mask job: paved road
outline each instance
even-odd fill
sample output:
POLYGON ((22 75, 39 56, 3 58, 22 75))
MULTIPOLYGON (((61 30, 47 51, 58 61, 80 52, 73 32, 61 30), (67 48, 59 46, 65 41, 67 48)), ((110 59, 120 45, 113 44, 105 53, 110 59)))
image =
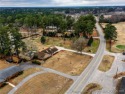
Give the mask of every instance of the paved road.
MULTIPOLYGON (((79 52, 75 50, 67 49, 63 47, 55 46, 55 47, 59 49, 59 51, 63 50, 73 52, 77 53, 82 53, 80 52, 79 52)), ((83 53, 81 54, 88 55, 94 57, 96 55, 91 53, 81 52, 83 53)))
POLYGON ((98 20, 96 17, 97 24, 96 22, 96 27, 98 32, 100 36, 100 44, 97 52, 93 59, 88 66, 82 73, 78 78, 73 84, 67 91, 65 94, 81 94, 83 90, 87 84, 88 81, 92 79, 90 78, 95 75, 93 75, 96 71, 96 70, 98 67, 103 57, 105 50, 106 45, 104 37, 103 31, 100 26, 98 22, 98 20))

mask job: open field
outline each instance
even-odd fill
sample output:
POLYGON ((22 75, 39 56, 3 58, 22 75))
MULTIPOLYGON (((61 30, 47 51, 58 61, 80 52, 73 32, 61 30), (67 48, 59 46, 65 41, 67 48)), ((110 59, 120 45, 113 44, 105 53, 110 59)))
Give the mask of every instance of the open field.
POLYGON ((0 94, 8 94, 8 92, 14 87, 9 86, 11 85, 7 85, 1 88, 0 89, 0 94))
POLYGON ((41 71, 41 69, 37 68, 31 68, 29 69, 24 71, 23 74, 22 74, 11 80, 10 79, 10 83, 13 83, 15 85, 19 84, 19 81, 20 83, 23 79, 31 74, 33 74, 33 73, 41 71))
POLYGON ((97 90, 101 90, 102 88, 99 84, 95 83, 91 83, 87 85, 83 91, 83 93, 81 94, 93 94, 91 93, 97 90))
POLYGON ((111 67, 114 60, 114 57, 109 55, 105 55, 103 58, 102 62, 100 63, 102 64, 100 64, 98 69, 101 71, 105 72, 109 70, 111 67))
POLYGON ((8 63, 4 60, 0 60, 0 70, 7 68, 14 65, 15 64, 8 63))
MULTIPOLYGON (((125 22, 121 22, 119 23, 113 24, 117 29, 118 36, 117 41, 113 44, 112 48, 112 52, 123 52, 123 49, 118 48, 117 46, 120 45, 125 45, 125 40, 124 42, 125 38, 125 22)), ((103 23, 102 26, 105 27, 106 23, 103 23)), ((107 48, 109 49, 109 44, 107 44, 107 48)))
POLYGON ((65 78, 61 76, 55 74, 49 73, 44 73, 46 74, 42 74, 35 77, 31 79, 27 82, 20 88, 19 88, 15 94, 34 94, 38 93, 36 94, 42 94, 40 93, 45 94, 64 94, 64 93, 69 87, 73 82, 71 79, 65 78))
POLYGON ((79 54, 66 51, 62 51, 58 53, 46 61, 43 65, 45 67, 51 68, 71 75, 78 75, 87 67, 90 62, 92 58, 91 56, 83 55, 79 54))

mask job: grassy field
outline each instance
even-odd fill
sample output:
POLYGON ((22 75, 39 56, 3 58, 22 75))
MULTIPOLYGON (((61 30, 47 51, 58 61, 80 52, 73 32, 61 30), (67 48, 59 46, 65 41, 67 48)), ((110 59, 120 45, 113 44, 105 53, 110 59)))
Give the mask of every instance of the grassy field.
MULTIPOLYGON (((39 37, 32 39, 28 38, 23 40, 27 45, 28 48, 30 49, 32 45, 32 48, 38 50, 38 51, 42 51, 42 50, 52 46, 59 46, 64 47, 70 49, 72 49, 71 46, 74 40, 75 42, 76 38, 70 39, 72 40, 68 39, 67 38, 64 42, 64 39, 56 37, 46 37, 46 43, 45 44, 41 44, 40 39, 40 37, 39 37)), ((98 39, 94 39, 94 42, 93 42, 91 47, 86 47, 84 50, 84 52, 95 53, 96 53, 97 50, 100 42, 98 39), (92 52, 89 51, 90 49, 91 51, 92 52)))
POLYGON ((125 50, 125 45, 117 45, 116 47, 119 49, 124 50, 125 50))
POLYGON ((23 74, 20 75, 10 81, 12 83, 15 85, 19 84, 19 82, 20 82, 26 77, 36 72, 38 72, 42 70, 38 68, 31 68, 29 69, 24 71, 23 74))
POLYGON ((14 65, 15 64, 8 63, 4 60, 0 60, 0 70, 7 68, 14 65))
POLYGON ((54 45, 59 46, 71 49, 72 41, 72 40, 66 38, 65 41, 63 38, 53 37, 54 38, 50 37, 46 37, 46 41, 45 45, 47 45, 56 46, 54 45))
MULTIPOLYGON (((112 49, 111 51, 113 52, 117 52, 115 53, 119 52, 123 52, 123 48, 122 50, 120 46, 120 50, 118 46, 121 45, 125 45, 125 40, 124 42, 125 38, 125 22, 119 22, 121 23, 112 24, 117 28, 118 38, 117 36, 117 40, 114 44, 113 42, 112 49)), ((107 49, 110 51, 109 47, 110 49, 109 44, 107 41, 107 49)), ((105 27, 106 23, 102 23, 102 26, 105 27)))
POLYGON ((62 51, 58 53, 46 61, 42 66, 54 69, 68 74, 73 75, 78 75, 87 67, 90 62, 92 58, 91 56, 83 55, 79 54, 66 51, 62 51))
POLYGON ((15 94, 42 94, 40 93, 45 94, 64 94, 64 93, 69 87, 73 82, 71 79, 65 78, 61 76, 54 74, 50 73, 46 73, 44 74, 43 74, 36 76, 35 77, 31 79, 27 82, 20 88, 19 88, 15 94))
POLYGON ((92 43, 91 47, 86 47, 84 50, 84 52, 95 53, 97 52, 99 45, 100 41, 98 39, 94 39, 93 43, 92 43), (91 52, 88 51, 91 50, 91 52))
POLYGON ((105 72, 109 70, 111 67, 114 60, 114 57, 109 55, 105 55, 103 58, 102 62, 100 63, 102 64, 100 64, 98 69, 101 71, 105 72))
POLYGON ((87 85, 83 91, 83 93, 81 94, 93 94, 91 93, 97 90, 101 90, 102 88, 99 84, 95 83, 91 83, 87 85))

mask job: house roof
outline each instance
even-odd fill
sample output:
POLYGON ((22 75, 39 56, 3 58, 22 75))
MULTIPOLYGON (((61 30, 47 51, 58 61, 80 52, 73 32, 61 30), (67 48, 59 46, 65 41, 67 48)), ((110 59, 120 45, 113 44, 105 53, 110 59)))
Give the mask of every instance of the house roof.
POLYGON ((9 77, 13 75, 18 72, 22 71, 22 68, 18 66, 14 66, 10 67, 0 71, 0 82, 3 82, 4 81, 9 77))
POLYGON ((58 49, 54 47, 49 47, 51 48, 48 48, 42 51, 37 53, 38 59, 43 59, 44 60, 52 56, 52 54, 53 54, 58 51, 58 49))
POLYGON ((123 77, 121 81, 120 89, 119 90, 119 94, 125 94, 125 77, 123 77))

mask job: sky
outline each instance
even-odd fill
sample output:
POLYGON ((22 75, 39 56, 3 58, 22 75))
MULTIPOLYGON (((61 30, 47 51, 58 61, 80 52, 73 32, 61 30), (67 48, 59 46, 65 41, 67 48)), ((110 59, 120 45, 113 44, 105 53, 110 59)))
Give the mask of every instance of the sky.
POLYGON ((55 7, 70 6, 124 6, 125 4, 125 0, 0 0, 0 7, 55 7))

